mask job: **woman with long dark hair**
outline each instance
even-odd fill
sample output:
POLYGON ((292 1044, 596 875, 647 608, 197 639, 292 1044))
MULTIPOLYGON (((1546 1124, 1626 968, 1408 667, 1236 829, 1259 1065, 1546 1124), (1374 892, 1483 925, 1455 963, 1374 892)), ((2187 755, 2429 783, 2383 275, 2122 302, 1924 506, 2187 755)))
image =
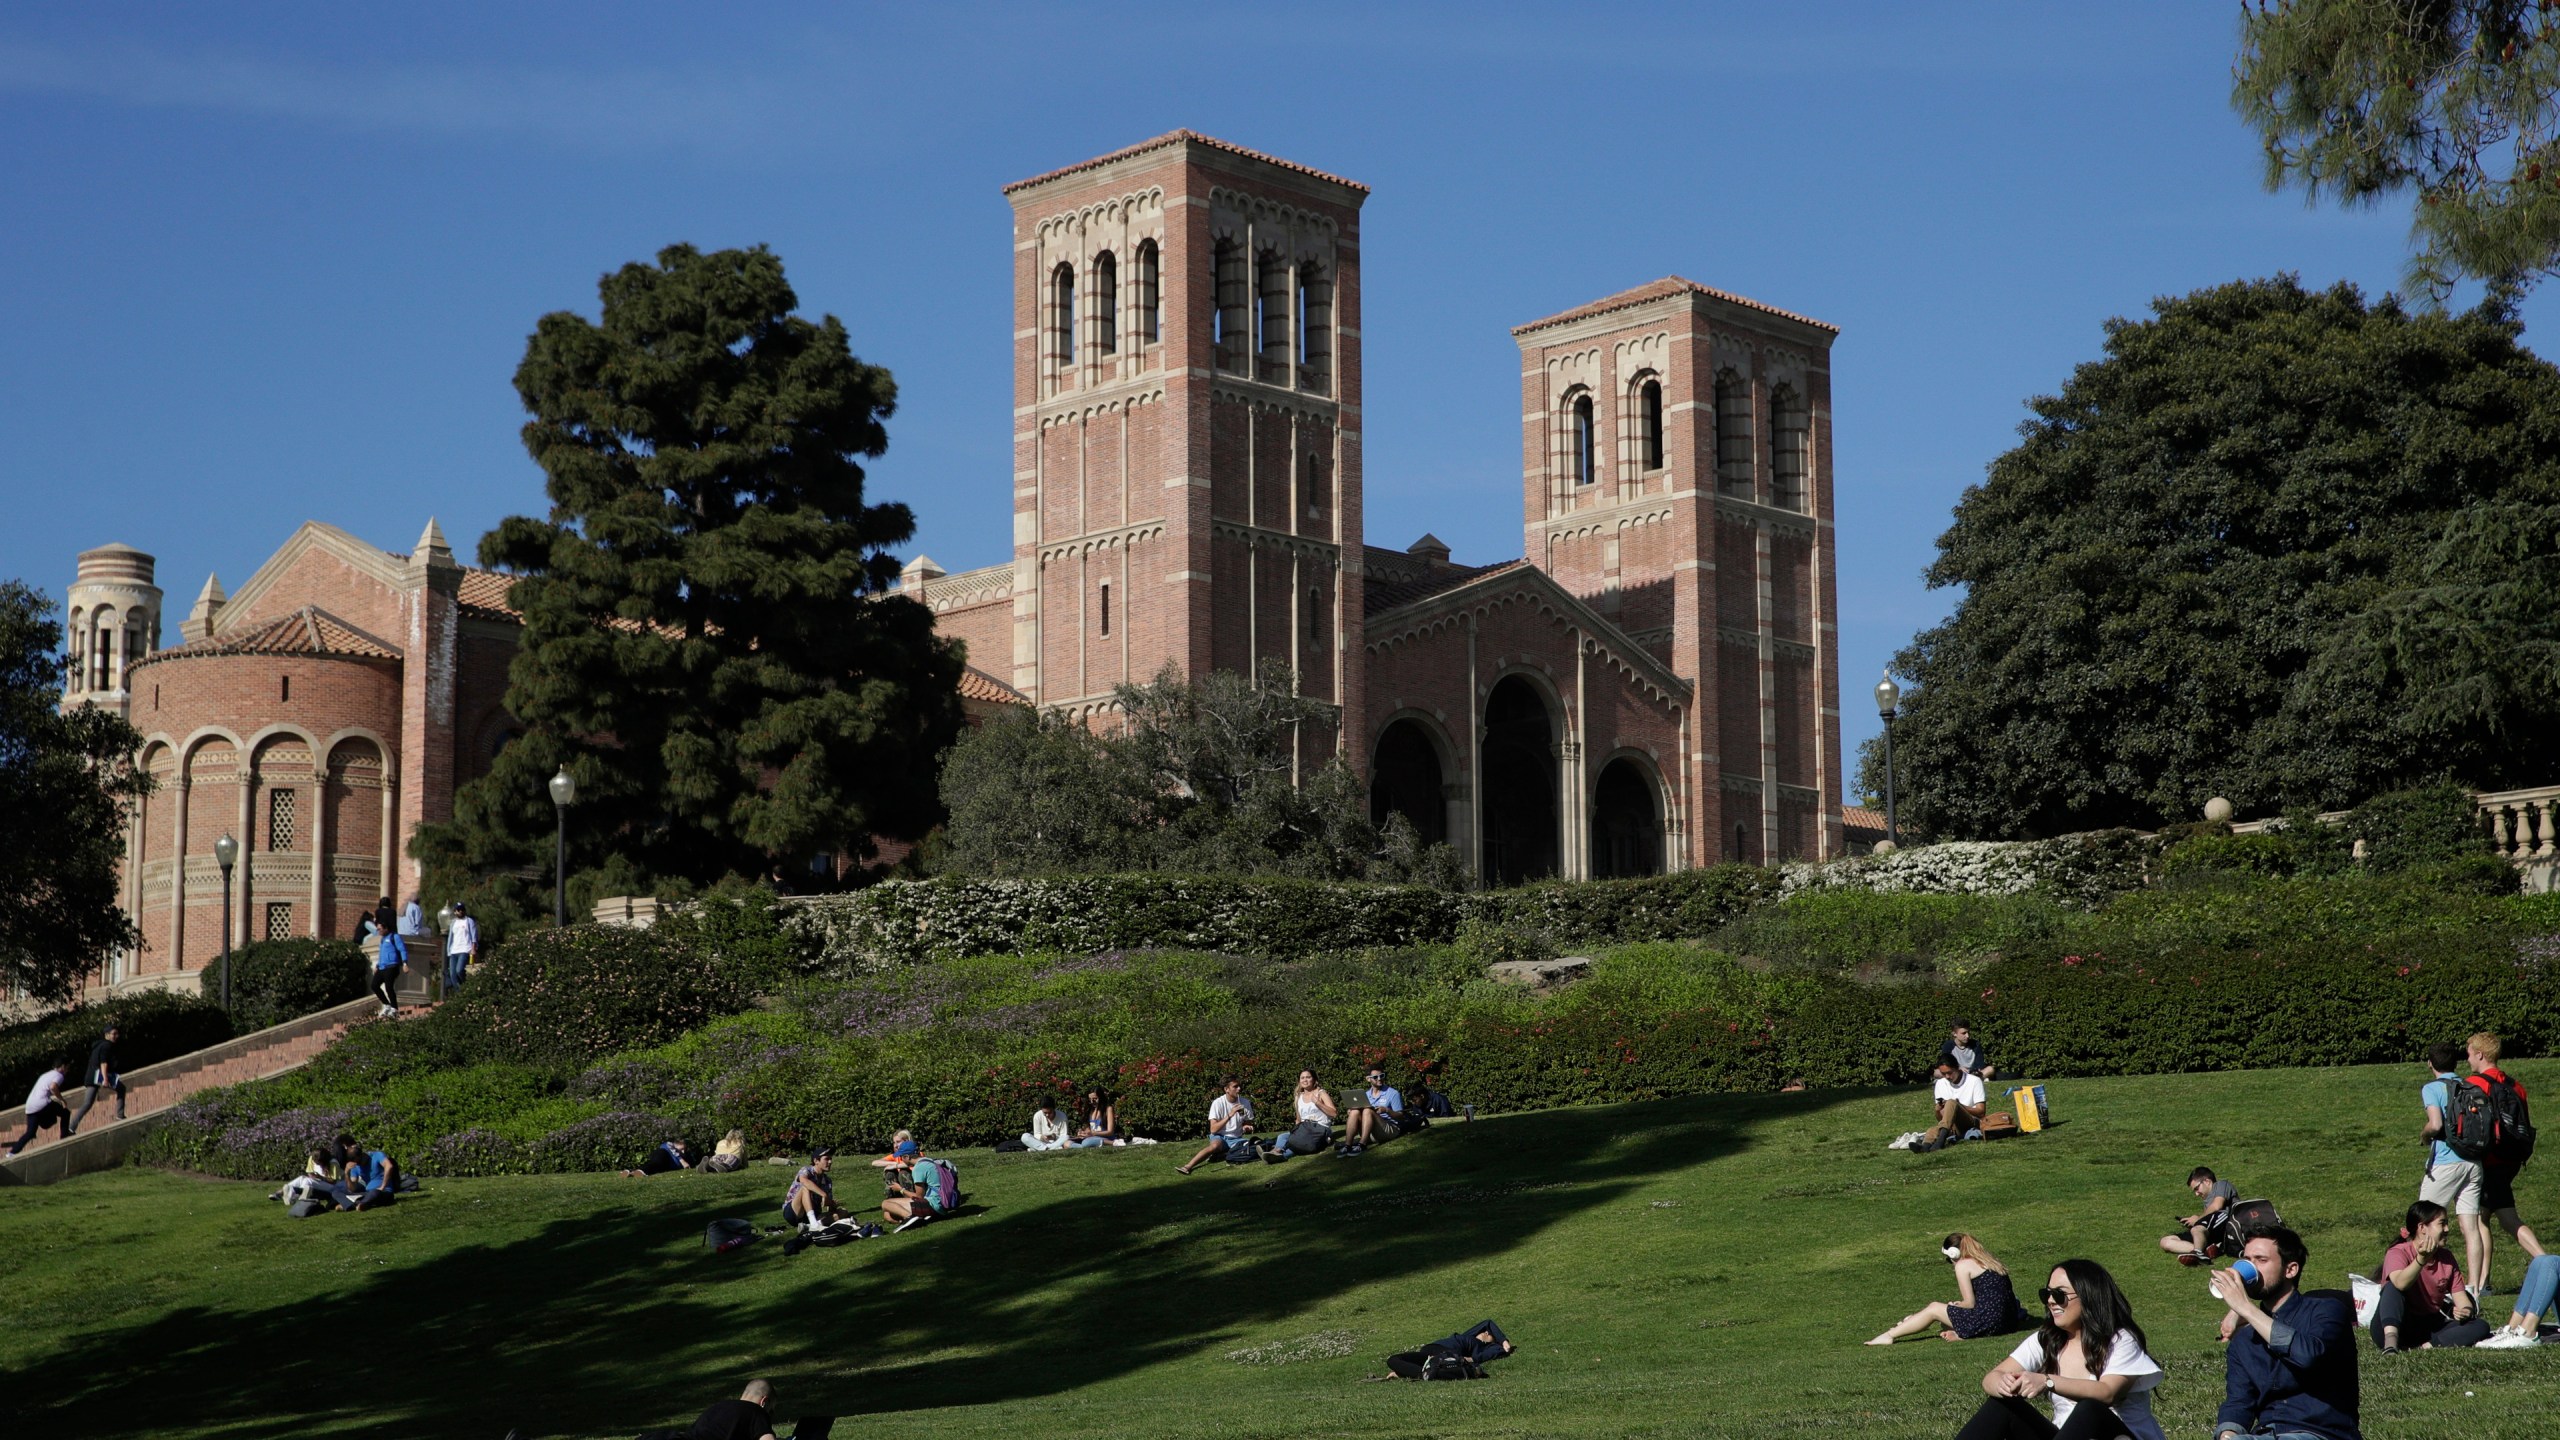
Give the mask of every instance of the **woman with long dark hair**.
POLYGON ((2405 1349, 2468 1347, 2490 1337, 2490 1329, 2467 1291, 2468 1281, 2444 1241, 2449 1221, 2444 1206, 2422 1199, 2408 1207, 2398 1241, 2387 1249, 2377 1273, 2381 1289, 2367 1329, 2380 1352, 2391 1355, 2405 1349))
POLYGON ((1923 1307, 1865 1344, 1881 1347, 1938 1326, 1943 1340, 1956 1341, 2009 1333, 2021 1327, 2025 1320, 2005 1266, 1974 1237, 1960 1231, 1943 1237, 1940 1252, 1951 1266, 1958 1293, 1956 1302, 1937 1301, 1923 1307))
POLYGON ((2038 1295, 2045 1316, 2043 1324, 1982 1380, 1987 1399, 1957 1435, 1962 1440, 2166 1440, 2150 1406, 2150 1392, 2162 1379, 2161 1365, 2147 1353, 2147 1340, 2111 1274, 2093 1260, 2072 1259, 2055 1266, 2038 1295), (2052 1405, 2050 1421, 2030 1403, 2040 1395, 2052 1405))

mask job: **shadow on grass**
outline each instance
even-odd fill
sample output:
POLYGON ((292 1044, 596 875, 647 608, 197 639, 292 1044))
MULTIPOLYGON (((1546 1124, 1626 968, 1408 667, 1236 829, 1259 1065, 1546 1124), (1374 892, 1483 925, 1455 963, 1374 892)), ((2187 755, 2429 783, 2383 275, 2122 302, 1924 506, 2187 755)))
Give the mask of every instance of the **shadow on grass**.
MULTIPOLYGON (((1415 1277, 1529 1246, 1567 1216, 1622 1198, 1651 1177, 1739 1149, 1751 1124, 1796 1125, 1865 1091, 1680 1099, 1441 1126, 1347 1162, 1324 1156, 1175 1177, 1176 1146, 1111 1158, 1110 1189, 1037 1204, 1005 1196, 1002 1169, 981 1168, 987 1209, 899 1236, 785 1259, 773 1244, 721 1259, 691 1239, 716 1214, 751 1213, 742 1199, 670 1210, 618 1207, 559 1219, 509 1244, 461 1247, 410 1267, 374 1270, 341 1292, 309 1303, 240 1312, 189 1308, 82 1335, 79 1348, 13 1379, 29 1433, 125 1436, 188 1428, 445 1435, 624 1433, 684 1421, 753 1372, 774 1378, 784 1414, 848 1415, 1029 1398, 1080 1388, 1219 1345, 1358 1286, 1415 1277)), ((460 1186, 412 1204, 454 1204, 460 1186)))

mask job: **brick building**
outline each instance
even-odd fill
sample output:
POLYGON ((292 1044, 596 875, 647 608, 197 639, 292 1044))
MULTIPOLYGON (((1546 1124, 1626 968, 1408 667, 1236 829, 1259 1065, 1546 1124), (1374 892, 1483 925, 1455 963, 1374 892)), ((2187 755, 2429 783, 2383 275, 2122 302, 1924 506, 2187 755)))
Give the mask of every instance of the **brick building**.
MULTIPOLYGON (((1334 733, 1301 737, 1309 764, 1340 751, 1370 776, 1375 813, 1400 812, 1500 880, 1611 875, 1843 853, 1830 460, 1829 325, 1681 279, 1662 279, 1521 327, 1523 560, 1467 566, 1429 534, 1399 551, 1365 544, 1359 221, 1365 186, 1185 130, 1010 186, 1015 256, 1013 560, 955 575, 918 556, 901 582, 971 654, 962 694, 973 715, 1022 702, 1092 717, 1119 682, 1280 661, 1340 718, 1334 733)), ((68 603, 73 664, 64 702, 117 709, 146 736, 141 762, 160 784, 132 820, 124 885, 145 944, 105 964, 97 989, 159 984, 198 971, 219 949, 223 895, 211 844, 227 832, 243 846, 231 899, 234 936, 348 935, 373 899, 418 888, 405 845, 416 825, 449 818, 455 788, 485 772, 513 724, 500 703, 518 629, 501 574, 460 566, 433 520, 409 555, 385 552, 321 522, 306 523, 232 595, 211 578, 167 649, 151 556, 120 544, 82 553, 68 603)))
POLYGON ((1465 566, 1429 534, 1400 551, 1364 543, 1359 183, 1183 130, 1009 186, 1014 238, 1014 531, 1011 563, 952 575, 919 558, 904 581, 984 668, 1038 706, 1092 715, 1120 682, 1285 661, 1304 693, 1338 707, 1339 732, 1306 738, 1311 760, 1339 750, 1370 774, 1375 813, 1401 812, 1499 879, 1618 874, 1842 853, 1828 356, 1834 327, 1679 278, 1659 280, 1517 328, 1522 385, 1524 560, 1465 566))

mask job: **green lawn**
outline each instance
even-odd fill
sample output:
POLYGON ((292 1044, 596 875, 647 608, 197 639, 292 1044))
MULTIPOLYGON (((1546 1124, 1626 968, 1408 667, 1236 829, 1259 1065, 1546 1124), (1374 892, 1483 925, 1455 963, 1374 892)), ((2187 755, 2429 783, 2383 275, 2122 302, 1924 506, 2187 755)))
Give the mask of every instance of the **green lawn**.
MULTIPOLYGON (((448 1181, 386 1213, 289 1222, 256 1185, 129 1171, 0 1195, 0 1434, 90 1436, 629 1434, 686 1420, 749 1373, 774 1378, 783 1414, 838 1414, 835 1436, 1240 1436, 1951 1435, 2006 1344, 1913 1341, 1885 1352, 1858 1342, 1950 1287, 1934 1244, 1949 1229, 1973 1229, 2032 1287, 2055 1259, 2087 1254, 2123 1278, 2169 1376, 2157 1404, 2173 1434, 2197 1435, 2221 1396, 2215 1301, 2154 1247, 2199 1161, 2276 1200, 2309 1241, 2321 1284, 2370 1268, 2416 1184, 2417 1066, 2057 1082, 2057 1131, 1919 1157, 1881 1148, 1924 1108, 1908 1092, 1721 1097, 1479 1120, 1345 1161, 1326 1158, 1176 1177, 1177 1146, 1051 1156, 957 1155, 974 1212, 918 1232, 786 1260, 770 1245, 718 1259, 699 1240, 709 1218, 769 1215, 788 1172, 626 1181, 607 1175, 448 1181), (1492 1316, 1524 1347, 1478 1385, 1361 1384, 1386 1353, 1492 1316)), ((2560 1350, 2377 1357, 2363 1348, 2366 1433, 2373 1437, 2542 1437, 2560 1425, 2560 1350)), ((2527 1172, 2523 1202, 2560 1240, 2560 1155, 2527 1172)), ((2519 1076, 2560 1096, 2560 1062, 2524 1063, 2519 1076)), ((2496 1279, 2510 1293, 2522 1266, 2502 1242, 2496 1279)), ((858 1169, 839 1189, 870 1193, 858 1169)))

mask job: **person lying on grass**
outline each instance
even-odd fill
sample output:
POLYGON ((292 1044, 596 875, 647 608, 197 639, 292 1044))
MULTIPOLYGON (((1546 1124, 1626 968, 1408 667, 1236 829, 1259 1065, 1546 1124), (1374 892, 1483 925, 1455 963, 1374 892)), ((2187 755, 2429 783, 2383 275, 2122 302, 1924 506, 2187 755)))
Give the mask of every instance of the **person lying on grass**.
POLYGON ((2150 1392, 2163 1378, 2162 1366, 2147 1353, 2147 1340, 2112 1275, 2094 1261, 2073 1258, 2054 1267, 2040 1293, 2044 1323, 1981 1381, 1987 1398, 1956 1437, 1965 1440, 2165 1440, 2164 1431, 2150 1408, 2150 1392), (2030 1402, 2040 1395, 2052 1405, 2050 1422, 2030 1402))
POLYGON ((2489 1337, 2489 1325, 2478 1316, 2463 1273, 2443 1242, 2450 1221, 2443 1205, 2421 1199, 2407 1209, 2399 1241, 2387 1250, 2377 1274, 2381 1289, 2367 1328, 2379 1352, 2393 1355, 2405 1349, 2468 1347, 2489 1337))
POLYGON ((2229 1182, 2218 1178, 2210 1168, 2197 1165, 2188 1178, 2187 1185, 2196 1196, 2206 1202, 2196 1214, 2178 1217, 2184 1233, 2161 1237, 2159 1244, 2164 1251, 2177 1257, 2182 1265, 2197 1266, 2208 1264, 2213 1253, 2210 1232, 2216 1224, 2212 1217, 2220 1215, 2237 1202, 2237 1189, 2229 1182))
POLYGON ((638 1168, 624 1170, 619 1173, 626 1178, 642 1177, 694 1168, 687 1143, 680 1138, 672 1138, 661 1142, 648 1153, 638 1168))
POLYGON ((2540 1317, 2560 1298, 2560 1255, 2544 1254, 2534 1258, 2528 1267, 2509 1320, 2475 1347, 2483 1349, 2527 1348, 2539 1344, 2540 1317))
POLYGON ((785 1222, 796 1229, 814 1230, 822 1228, 847 1214, 836 1203, 830 1178, 833 1150, 826 1146, 812 1152, 809 1163, 796 1173, 782 1206, 785 1222))
POLYGON ((1956 1303, 1932 1302, 1866 1343, 1881 1347, 1938 1326, 1943 1340, 1956 1341, 2009 1333, 2021 1327, 2025 1319, 2006 1268, 1974 1236, 1960 1232, 1944 1237, 1940 1251, 1953 1268, 1958 1294, 1956 1303))
POLYGON ((1232 1146, 1253 1133, 1255 1113, 1252 1101, 1243 1094, 1241 1080, 1230 1075, 1222 1081, 1222 1093, 1211 1102, 1208 1115, 1209 1135, 1205 1144, 1187 1163, 1178 1167, 1178 1173, 1188 1175, 1200 1164, 1212 1158, 1224 1156, 1232 1146))

